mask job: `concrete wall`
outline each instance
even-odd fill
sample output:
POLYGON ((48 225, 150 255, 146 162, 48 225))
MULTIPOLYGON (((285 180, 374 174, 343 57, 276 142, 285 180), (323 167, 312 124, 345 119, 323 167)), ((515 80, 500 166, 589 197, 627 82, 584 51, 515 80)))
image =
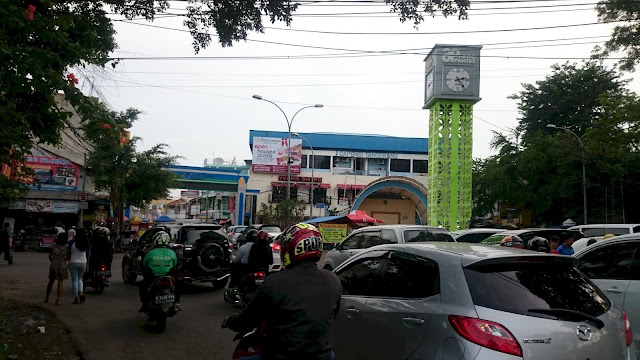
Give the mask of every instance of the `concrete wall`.
POLYGON ((411 200, 391 199, 378 199, 366 198, 358 209, 364 211, 369 215, 385 221, 385 224, 415 224, 416 205, 411 200))

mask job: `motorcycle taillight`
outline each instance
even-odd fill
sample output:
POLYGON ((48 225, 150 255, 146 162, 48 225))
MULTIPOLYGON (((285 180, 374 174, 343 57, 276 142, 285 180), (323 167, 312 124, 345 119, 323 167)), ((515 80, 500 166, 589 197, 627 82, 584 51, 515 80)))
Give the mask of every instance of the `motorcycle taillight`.
POLYGON ((162 279, 158 281, 157 284, 160 287, 171 287, 172 285, 172 281, 168 279, 162 279))
POLYGON ((100 271, 106 271, 107 269, 106 265, 101 265, 100 269, 102 270, 100 271))
POLYGON ((259 278, 263 278, 265 277, 265 273, 262 271, 258 272, 253 273, 254 277, 259 278))

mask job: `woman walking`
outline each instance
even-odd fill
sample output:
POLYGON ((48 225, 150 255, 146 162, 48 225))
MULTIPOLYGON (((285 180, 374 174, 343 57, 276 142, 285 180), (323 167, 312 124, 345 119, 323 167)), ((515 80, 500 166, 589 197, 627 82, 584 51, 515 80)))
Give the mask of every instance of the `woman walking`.
POLYGON ((57 280, 58 284, 57 293, 56 305, 60 305, 61 298, 63 287, 63 280, 68 278, 68 274, 66 264, 68 258, 67 241, 67 233, 60 233, 50 248, 49 257, 50 262, 49 277, 49 282, 47 286, 47 290, 46 297, 44 302, 48 304, 51 291, 52 291, 53 283, 57 280))
POLYGON ((78 229, 74 240, 69 242, 69 269, 71 274, 74 299, 73 304, 77 304, 81 302, 84 302, 85 298, 83 291, 83 275, 88 269, 88 262, 90 254, 90 247, 87 235, 84 229, 78 229))

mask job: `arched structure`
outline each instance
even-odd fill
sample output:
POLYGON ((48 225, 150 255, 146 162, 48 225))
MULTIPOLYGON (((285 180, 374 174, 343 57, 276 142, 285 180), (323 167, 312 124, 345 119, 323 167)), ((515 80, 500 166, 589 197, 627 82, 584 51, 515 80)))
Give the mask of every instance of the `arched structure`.
POLYGON ((358 195, 353 204, 351 211, 357 210, 365 199, 371 195, 379 191, 395 194, 412 201, 416 205, 416 209, 423 224, 426 224, 427 216, 427 187, 413 178, 400 176, 391 176, 379 179, 371 183, 358 195))

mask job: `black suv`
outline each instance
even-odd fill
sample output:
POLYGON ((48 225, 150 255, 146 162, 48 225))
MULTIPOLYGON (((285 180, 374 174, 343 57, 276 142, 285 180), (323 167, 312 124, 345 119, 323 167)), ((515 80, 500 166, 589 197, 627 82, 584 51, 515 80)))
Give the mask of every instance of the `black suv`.
POLYGON ((146 231, 138 241, 133 240, 123 258, 122 265, 123 280, 129 284, 134 284, 138 275, 142 275, 140 263, 146 251, 152 244, 152 238, 158 231, 164 231, 170 234, 172 241, 170 245, 176 252, 182 264, 176 275, 179 281, 187 283, 196 282, 200 283, 211 282, 215 288, 223 288, 227 284, 230 272, 231 257, 229 240, 225 231, 221 225, 207 224, 186 224, 172 229, 163 226, 155 227, 146 231))

